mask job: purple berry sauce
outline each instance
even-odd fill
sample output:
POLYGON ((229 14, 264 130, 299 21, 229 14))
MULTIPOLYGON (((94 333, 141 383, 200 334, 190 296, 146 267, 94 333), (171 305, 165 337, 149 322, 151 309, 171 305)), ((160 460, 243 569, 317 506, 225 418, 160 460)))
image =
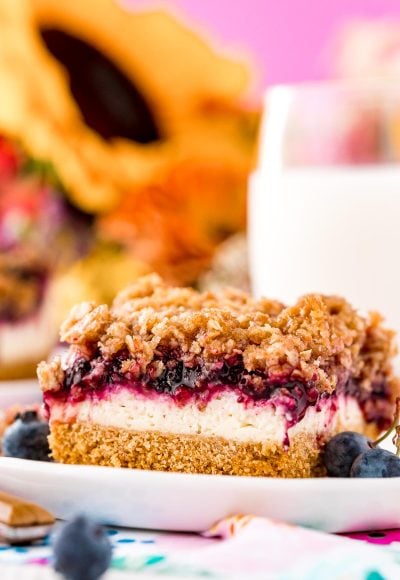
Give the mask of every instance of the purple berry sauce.
POLYGON ((111 393, 124 389, 136 392, 147 397, 165 396, 173 400, 177 405, 182 406, 194 400, 201 405, 206 405, 211 399, 227 389, 236 393, 238 401, 246 406, 261 406, 266 405, 281 409, 289 429, 303 418, 308 407, 314 406, 318 412, 329 398, 331 402, 330 409, 334 412, 337 407, 337 395, 351 395, 358 400, 368 422, 376 421, 380 427, 385 428, 392 417, 389 389, 384 380, 376 384, 372 393, 363 391, 354 380, 347 381, 332 395, 318 393, 315 381, 304 382, 280 375, 267 375, 259 371, 250 371, 246 370, 240 357, 235 357, 211 366, 205 365, 198 361, 188 366, 174 353, 160 353, 159 358, 164 364, 164 371, 155 377, 154 367, 150 365, 146 374, 139 377, 129 372, 122 372, 121 365, 128 357, 128 353, 123 352, 111 359, 104 359, 100 354, 89 361, 83 357, 77 358, 72 366, 66 371, 62 388, 55 392, 45 393, 45 404, 50 408, 52 401, 77 403, 89 398, 93 400, 101 400, 108 397, 111 393))

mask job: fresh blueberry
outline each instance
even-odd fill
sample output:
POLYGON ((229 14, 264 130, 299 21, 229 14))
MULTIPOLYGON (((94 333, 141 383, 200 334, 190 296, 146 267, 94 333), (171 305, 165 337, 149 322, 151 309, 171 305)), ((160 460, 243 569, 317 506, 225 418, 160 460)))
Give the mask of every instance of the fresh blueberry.
POLYGON ((329 476, 336 477, 349 477, 352 465, 357 456, 364 452, 371 450, 371 440, 359 433, 347 431, 337 434, 327 443, 324 454, 324 463, 329 476))
POLYGON ((350 477, 367 478, 377 478, 400 477, 400 458, 389 451, 378 448, 374 448, 360 454, 355 460, 351 468, 350 477))
POLYGON ((40 461, 51 461, 50 454, 50 450, 48 441, 49 429, 48 423, 40 419, 36 411, 27 411, 16 416, 15 421, 5 430, 2 441, 2 450, 4 456, 35 460, 40 461))
POLYGON ((111 559, 112 550, 110 541, 103 527, 96 522, 84 515, 78 515, 63 526, 56 536, 53 543, 54 568, 68 580, 97 580, 108 569, 111 559))

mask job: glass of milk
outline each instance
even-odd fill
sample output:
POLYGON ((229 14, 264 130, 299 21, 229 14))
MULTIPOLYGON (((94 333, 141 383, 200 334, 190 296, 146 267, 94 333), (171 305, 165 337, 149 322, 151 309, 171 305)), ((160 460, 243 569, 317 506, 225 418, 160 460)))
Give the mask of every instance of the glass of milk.
POLYGON ((249 204, 250 265, 254 295, 277 298, 289 305, 301 295, 312 292, 341 295, 362 310, 379 310, 393 328, 400 330, 400 145, 400 88, 395 81, 374 80, 354 83, 326 83, 272 88, 266 95, 264 120, 261 131, 258 170, 251 176, 249 204))

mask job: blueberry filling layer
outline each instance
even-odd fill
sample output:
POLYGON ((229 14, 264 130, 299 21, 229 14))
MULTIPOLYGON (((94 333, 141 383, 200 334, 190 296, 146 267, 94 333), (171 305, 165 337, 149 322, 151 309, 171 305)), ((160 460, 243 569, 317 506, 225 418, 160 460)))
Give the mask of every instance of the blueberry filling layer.
POLYGON ((346 380, 331 396, 319 392, 314 381, 293 380, 290 376, 275 376, 256 371, 247 371, 240 357, 236 357, 210 365, 198 361, 188 366, 181 360, 161 355, 149 365, 145 374, 138 375, 135 370, 124 372, 123 368, 127 358, 127 353, 121 353, 117 357, 107 360, 100 355, 90 360, 78 357, 73 364, 65 373, 63 385, 58 391, 47 393, 48 400, 53 399, 74 403, 90 398, 101 399, 114 390, 122 388, 135 391, 150 397, 159 394, 166 395, 179 405, 196 400, 203 404, 222 391, 228 389, 237 393, 238 402, 260 406, 266 404, 283 411, 288 427, 292 426, 302 419, 308 407, 315 406, 318 411, 322 402, 328 398, 334 400, 340 395, 350 395, 358 401, 367 422, 376 422, 382 430, 391 422, 392 410, 389 388, 384 378, 373 384, 372 390, 367 392, 354 379, 346 380), (162 362, 162 371, 158 370, 162 362))

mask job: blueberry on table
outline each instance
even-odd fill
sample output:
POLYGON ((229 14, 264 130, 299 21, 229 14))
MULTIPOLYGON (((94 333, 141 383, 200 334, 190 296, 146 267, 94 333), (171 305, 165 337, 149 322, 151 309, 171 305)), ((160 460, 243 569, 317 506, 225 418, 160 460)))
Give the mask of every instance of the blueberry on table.
POLYGON ((360 454, 355 460, 350 471, 350 477, 361 478, 377 478, 400 477, 400 458, 394 454, 386 450, 378 448, 374 448, 360 454))
POLYGON ((48 423, 39 418, 37 412, 32 410, 17 415, 15 421, 4 431, 2 442, 2 451, 4 456, 43 461, 51 461, 50 454, 50 450, 48 441, 49 429, 48 423))
POLYGON ((103 527, 91 519, 83 515, 79 515, 64 525, 56 536, 53 545, 54 567, 66 580, 96 580, 100 578, 104 572, 108 569, 111 559, 112 547, 103 527))
POLYGON ((361 453, 371 450, 372 441, 364 435, 354 432, 347 431, 337 434, 327 443, 324 454, 323 460, 329 476, 334 477, 349 477, 351 468, 354 461, 361 453))

